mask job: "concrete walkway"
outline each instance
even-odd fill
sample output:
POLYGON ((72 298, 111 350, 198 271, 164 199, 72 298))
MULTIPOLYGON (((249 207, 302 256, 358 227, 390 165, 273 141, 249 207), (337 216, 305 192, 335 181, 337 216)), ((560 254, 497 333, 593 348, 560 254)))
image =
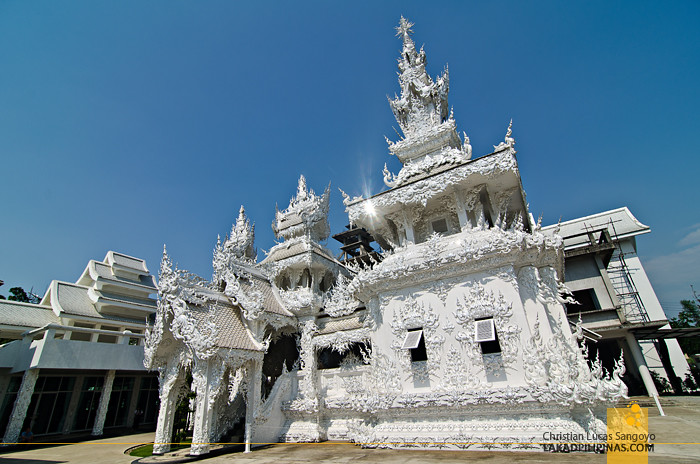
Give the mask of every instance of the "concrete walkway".
MULTIPOLYGON (((203 459, 197 462, 209 464, 253 463, 258 464, 283 464, 321 462, 337 464, 378 462, 403 464, 432 463, 463 463, 468 460, 493 464, 533 463, 575 463, 602 464, 606 462, 606 456, 587 453, 557 454, 534 452, 428 451, 408 450, 366 450, 349 443, 326 443, 315 444, 278 444, 255 449, 251 453, 245 454, 240 452, 203 459)), ((668 398, 664 407, 667 416, 661 418, 656 411, 649 407, 649 431, 656 435, 654 452, 649 453, 649 463, 700 463, 700 444, 676 444, 681 443, 700 443, 700 397, 668 398)), ((153 432, 65 445, 60 445, 5 453, 0 448, 0 464, 51 464, 55 463, 90 464, 94 463, 115 464, 129 464, 139 459, 124 454, 125 450, 137 444, 153 442, 153 432)))
POLYGON ((97 440, 91 440, 72 444, 51 446, 37 445, 41 447, 19 451, 4 452, 0 447, 0 464, 56 464, 60 463, 83 464, 125 464, 133 462, 137 458, 123 454, 125 450, 133 446, 152 442, 154 438, 154 432, 150 432, 97 440))

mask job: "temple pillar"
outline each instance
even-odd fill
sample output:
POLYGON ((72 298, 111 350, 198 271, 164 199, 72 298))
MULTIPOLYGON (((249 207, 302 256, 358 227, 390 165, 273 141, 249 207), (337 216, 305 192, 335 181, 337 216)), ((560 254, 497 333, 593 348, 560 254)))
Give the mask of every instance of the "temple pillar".
POLYGON ((97 411, 91 435, 94 436, 99 436, 103 434, 103 430, 111 395, 113 383, 115 376, 115 370, 109 370, 104 379, 103 386, 97 411))
POLYGON ((86 377, 78 376, 75 381, 73 390, 71 394, 70 401, 67 409, 66 416, 63 427, 62 432, 65 434, 70 433, 74 425, 75 417, 78 407, 83 383, 86 377))
POLYGON ((247 453, 251 451, 251 443, 254 431, 255 414, 258 404, 260 401, 261 383, 262 369, 262 360, 258 359, 254 359, 250 361, 249 385, 248 386, 246 406, 245 425, 245 452, 247 453))
POLYGON ((455 190, 454 193, 455 200, 460 229, 463 230, 471 228, 471 224, 468 218, 467 213, 466 206, 461 193, 457 190, 455 190))
POLYGON ((153 454, 162 454, 170 450, 173 425, 177 399, 179 390, 185 380, 183 373, 176 364, 160 373, 160 407, 158 417, 153 449, 153 454))
POLYGON ((3 445, 5 446, 18 442, 26 416, 27 410, 30 404, 36 382, 39 375, 39 369, 27 369, 24 374, 9 420, 5 434, 3 438, 3 445))
POLYGON ((413 215, 410 210, 403 209, 402 213, 403 213, 401 217, 402 223, 406 236, 406 241, 411 244, 416 244, 414 229, 413 220, 413 215))
POLYGON ((661 416, 666 416, 660 404, 658 397, 659 396, 645 360, 638 343, 633 333, 627 332, 625 336, 628 345, 632 354, 635 363, 639 371, 648 393, 654 400, 661 416))
POLYGON ((210 372, 211 368, 209 360, 196 360, 192 374, 196 395, 194 417, 194 425, 192 443, 190 455, 200 455, 208 453, 210 449, 210 419, 212 413, 209 400, 209 394, 210 372))

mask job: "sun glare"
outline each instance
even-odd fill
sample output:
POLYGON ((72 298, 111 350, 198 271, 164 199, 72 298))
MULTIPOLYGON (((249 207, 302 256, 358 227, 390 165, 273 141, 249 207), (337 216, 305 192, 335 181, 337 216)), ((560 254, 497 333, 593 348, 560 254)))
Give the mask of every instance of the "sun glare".
POLYGON ((373 217, 376 216, 376 210, 371 200, 369 200, 365 203, 364 207, 365 211, 368 215, 373 217))

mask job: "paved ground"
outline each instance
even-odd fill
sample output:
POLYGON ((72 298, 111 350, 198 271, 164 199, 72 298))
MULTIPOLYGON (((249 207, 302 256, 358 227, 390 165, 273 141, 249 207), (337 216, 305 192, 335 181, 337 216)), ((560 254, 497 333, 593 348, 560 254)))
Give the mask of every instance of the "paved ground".
MULTIPOLYGON (((317 444, 279 444, 256 449, 251 454, 235 453, 199 460, 203 464, 232 464, 236 463, 283 464, 321 462, 335 464, 382 462, 402 464, 433 463, 462 463, 466 461, 476 461, 491 464, 534 463, 577 463, 602 464, 606 462, 606 455, 584 454, 558 454, 527 452, 430 451, 404 450, 364 450, 349 443, 321 443, 317 444)), ((649 454, 649 463, 700 463, 700 444, 666 444, 671 443, 700 443, 700 397, 672 399, 676 403, 665 406, 666 417, 661 417, 650 407, 649 430, 656 435, 654 452, 649 454)), ((102 463, 107 464, 130 464, 138 459, 124 454, 124 450, 139 443, 147 443, 153 441, 153 432, 84 442, 78 444, 47 447, 10 452, 3 452, 0 448, 0 464, 57 464, 61 463, 82 464, 102 463)))
POLYGON ((660 417, 655 409, 649 407, 649 432, 656 434, 654 453, 650 453, 649 463, 678 462, 700 462, 700 444, 677 444, 681 443, 700 443, 700 397, 674 397, 669 400, 675 403, 664 407, 665 417, 660 417))
POLYGON ((133 462, 136 458, 123 454, 125 450, 137 444, 153 442, 154 432, 131 435, 111 438, 100 440, 93 440, 75 444, 48 446, 20 451, 13 451, 4 453, 0 447, 0 464, 56 464, 60 463, 83 464, 127 464, 133 462))

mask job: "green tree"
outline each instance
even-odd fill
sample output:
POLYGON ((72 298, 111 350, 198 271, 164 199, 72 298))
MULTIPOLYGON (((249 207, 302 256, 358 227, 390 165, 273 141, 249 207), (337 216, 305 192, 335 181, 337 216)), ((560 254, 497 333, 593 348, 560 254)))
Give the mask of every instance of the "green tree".
MULTIPOLYGON (((681 304, 683 308, 677 317, 671 318, 669 321, 671 327, 678 328, 687 328, 700 327, 700 303, 696 300, 682 300, 681 304)), ((681 347, 683 352, 691 356, 700 352, 700 339, 697 337, 689 337, 687 338, 677 338, 678 342, 681 347)))
POLYGON ((9 290, 11 295, 7 298, 12 301, 25 302, 29 302, 29 297, 24 289, 20 287, 14 287, 9 290))
POLYGON ((6 299, 13 301, 31 303, 39 303, 40 299, 39 297, 31 292, 26 292, 23 288, 19 287, 14 287, 9 289, 10 296, 6 299))

